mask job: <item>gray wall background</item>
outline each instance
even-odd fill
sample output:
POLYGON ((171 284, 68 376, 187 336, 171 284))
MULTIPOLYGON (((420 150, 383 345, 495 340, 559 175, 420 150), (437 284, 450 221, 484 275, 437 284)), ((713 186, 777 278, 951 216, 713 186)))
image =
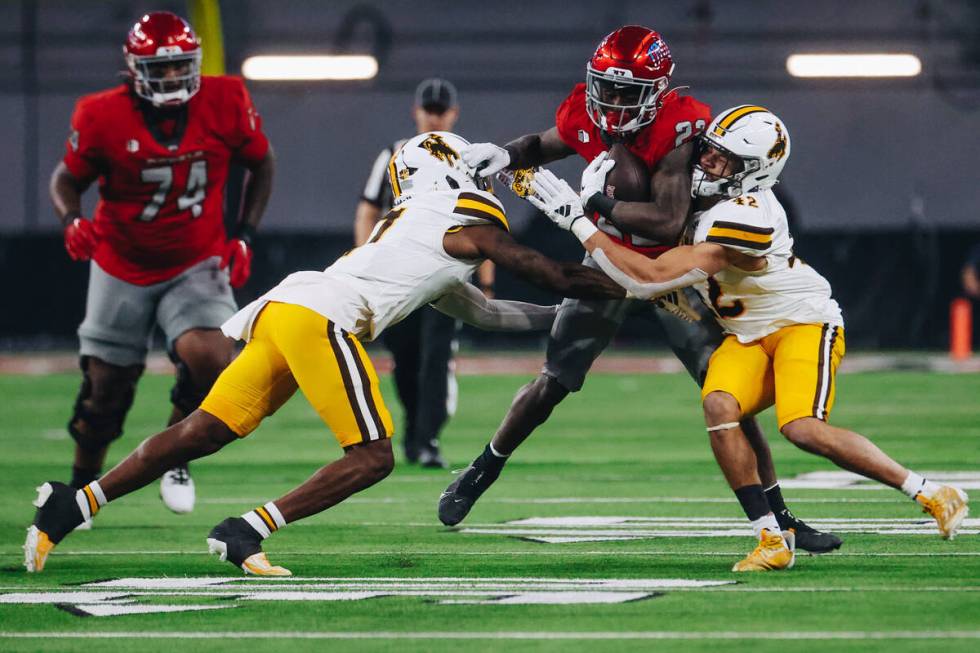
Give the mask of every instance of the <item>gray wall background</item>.
MULTIPOLYGON (((980 3, 968 0, 827 0, 819 2, 744 1, 610 2, 563 1, 474 3, 427 1, 223 1, 222 5, 229 73, 238 73, 240 61, 249 54, 352 51, 377 53, 382 62, 379 77, 367 83, 274 84, 253 82, 249 84, 279 158, 279 173, 264 228, 273 231, 348 233, 361 186, 380 147, 411 132, 411 91, 420 78, 437 74, 455 81, 460 90, 462 117, 457 130, 469 139, 499 142, 553 125, 553 111, 574 83, 583 79, 585 62, 602 36, 621 24, 641 23, 663 32, 676 59, 674 82, 719 110, 734 104, 757 102, 782 115, 793 138, 793 153, 783 177, 806 230, 895 229, 917 221, 951 228, 980 226, 980 128, 980 3), (792 52, 913 52, 923 60, 924 75, 910 80, 796 81, 785 72, 785 57, 792 52)), ((0 172, 0 233, 50 232, 57 228, 47 197, 47 177, 61 155, 74 98, 114 84, 122 67, 120 48, 129 25, 144 9, 163 8, 186 14, 184 2, 80 1, 0 2, 0 147, 7 161, 0 172)), ((576 160, 553 166, 574 183, 584 163, 576 160)), ((508 198, 516 218, 525 211, 508 198)))

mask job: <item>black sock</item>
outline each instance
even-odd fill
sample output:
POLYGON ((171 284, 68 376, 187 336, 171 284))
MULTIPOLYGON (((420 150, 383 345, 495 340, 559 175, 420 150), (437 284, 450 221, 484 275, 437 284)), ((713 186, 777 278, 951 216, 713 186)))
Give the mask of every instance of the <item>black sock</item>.
POLYGON ((773 512, 778 515, 787 509, 778 482, 771 487, 765 490, 765 495, 768 503, 773 512))
POLYGON ((753 522, 769 513, 770 507, 766 499, 766 495, 760 483, 739 488, 734 491, 737 498, 749 520, 753 522))
POLYGON ((71 488, 80 489, 86 485, 98 479, 100 475, 100 470, 83 469, 78 467, 72 467, 72 478, 70 484, 71 488))
POLYGON ((491 450, 491 445, 488 443, 483 451, 477 460, 482 468, 490 472, 500 473, 508 458, 496 456, 491 450))

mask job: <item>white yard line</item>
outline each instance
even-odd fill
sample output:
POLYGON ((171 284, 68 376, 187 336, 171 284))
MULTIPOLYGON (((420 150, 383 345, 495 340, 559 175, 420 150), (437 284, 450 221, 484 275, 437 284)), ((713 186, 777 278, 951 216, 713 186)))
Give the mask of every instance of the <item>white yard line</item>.
POLYGON ((304 632, 300 631, 212 632, 191 631, 87 632, 22 632, 0 631, 0 638, 23 639, 231 639, 245 640, 268 639, 348 640, 612 640, 876 640, 980 639, 980 630, 953 631, 933 630, 915 631, 805 631, 771 632, 712 631, 702 632, 673 631, 575 632, 547 631, 429 632, 346 632, 336 631, 304 632))

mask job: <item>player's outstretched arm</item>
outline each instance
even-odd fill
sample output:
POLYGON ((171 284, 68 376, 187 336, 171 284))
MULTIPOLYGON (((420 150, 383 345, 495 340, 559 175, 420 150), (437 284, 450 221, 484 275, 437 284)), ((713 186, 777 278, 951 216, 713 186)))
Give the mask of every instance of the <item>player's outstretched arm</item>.
POLYGON ((460 153, 463 163, 476 170, 481 177, 488 177, 506 168, 511 170, 536 166, 570 156, 574 151, 561 140, 556 126, 544 132, 523 136, 501 147, 491 143, 473 143, 463 148, 460 153))
POLYGON ((492 260, 496 265, 513 272, 533 284, 553 291, 566 297, 590 299, 609 299, 625 297, 625 290, 601 272, 578 264, 557 262, 532 249, 517 243, 509 233, 496 226, 480 225, 465 228, 445 236, 443 242, 446 252, 457 258, 466 259, 486 258, 492 260))
POLYGON ((691 206, 691 166, 694 143, 686 143, 668 153, 658 164, 651 177, 651 202, 634 202, 616 201, 601 195, 586 198, 586 210, 597 211, 624 231, 660 242, 672 244, 677 242, 691 206))
POLYGON ((597 231, 583 241, 583 245, 603 271, 627 290, 628 296, 640 299, 650 299, 671 291, 693 285, 722 270, 730 264, 729 252, 725 247, 711 243, 702 243, 697 245, 677 247, 663 254, 656 259, 650 259, 618 244, 601 232, 597 231))
POLYGON ((471 284, 465 283, 430 304, 435 308, 450 316, 482 329, 496 331, 525 331, 550 329, 557 313, 558 305, 546 306, 516 301, 488 299, 482 290, 471 284))
POLYGON ((540 133, 526 135, 507 143, 504 147, 510 155, 510 162, 507 168, 514 169, 536 167, 574 154, 574 150, 561 139, 557 127, 553 127, 540 133))

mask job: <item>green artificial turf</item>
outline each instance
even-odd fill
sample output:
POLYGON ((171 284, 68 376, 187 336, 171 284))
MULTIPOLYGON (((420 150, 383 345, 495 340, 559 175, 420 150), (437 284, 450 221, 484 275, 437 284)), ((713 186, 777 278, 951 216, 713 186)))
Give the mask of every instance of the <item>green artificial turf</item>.
MULTIPOLYGON (((391 477, 331 510, 288 527, 265 542, 269 559, 294 571, 293 581, 273 581, 307 600, 250 600, 246 594, 273 591, 267 579, 246 580, 234 567, 207 555, 205 536, 214 523, 280 496, 340 453, 338 445, 300 395, 249 437, 192 466, 199 502, 191 515, 173 515, 161 505, 155 483, 104 508, 91 531, 74 533, 57 546, 42 574, 26 574, 21 566, 24 529, 31 521, 35 485, 69 478, 72 444, 64 429, 80 379, 70 375, 0 377, 0 485, 6 505, 0 516, 0 650, 7 651, 341 650, 376 651, 534 650, 835 651, 975 651, 980 647, 980 538, 968 533, 951 542, 923 534, 845 533, 841 552, 819 557, 801 555, 790 572, 736 575, 729 568, 754 546, 751 536, 683 537, 684 532, 715 528, 706 518, 720 518, 744 529, 744 517, 712 460, 694 386, 684 375, 593 375, 582 392, 569 397, 514 456, 499 480, 458 529, 446 529, 436 519, 436 502, 453 474, 399 464, 391 477), (505 604, 528 582, 574 590, 569 583, 598 579, 738 581, 715 587, 649 590, 639 599, 619 603, 505 604), (108 591, 127 605, 222 606, 212 610, 115 616, 81 616, 66 592, 107 591, 85 583, 118 579, 232 577, 224 587, 139 592, 132 587, 108 591), (631 533, 662 529, 672 533, 626 540, 550 543, 528 540, 527 533, 577 537, 602 530, 631 533), (551 517, 675 518, 664 521, 588 526, 507 524, 512 521, 551 517), (353 590, 371 592, 374 598, 331 600, 344 582, 353 590), (17 603, 16 596, 41 592, 57 594, 35 604, 17 603)), ((865 433, 899 461, 917 470, 980 473, 980 376, 904 372, 842 375, 832 422, 865 433)), ((901 493, 862 484, 844 489, 785 489, 787 503, 803 519, 838 519, 880 530, 929 522, 901 493)), ((443 434, 444 451, 454 468, 463 467, 482 450, 526 376, 461 377, 459 410, 443 434)), ((168 377, 144 377, 123 437, 109 452, 114 462, 162 426, 170 411, 168 377)), ((781 479, 837 468, 783 441, 767 413, 763 419, 781 479)), ((383 378, 385 396, 398 421, 400 412, 389 378, 383 378)))

